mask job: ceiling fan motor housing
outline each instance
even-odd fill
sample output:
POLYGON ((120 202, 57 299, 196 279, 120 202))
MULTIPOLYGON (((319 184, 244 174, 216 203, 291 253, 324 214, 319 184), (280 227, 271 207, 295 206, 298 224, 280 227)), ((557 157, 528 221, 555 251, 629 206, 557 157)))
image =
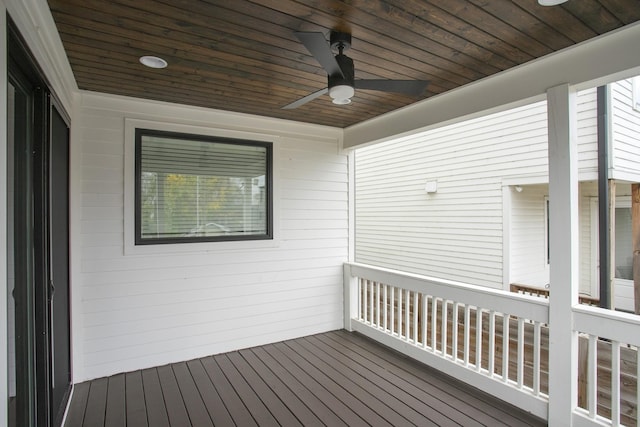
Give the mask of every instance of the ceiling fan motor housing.
POLYGON ((342 32, 332 31, 330 34, 330 46, 332 50, 336 51, 340 54, 347 50, 351 48, 352 39, 351 34, 342 32))
POLYGON ((342 54, 337 54, 335 58, 343 73, 344 77, 338 74, 330 75, 328 77, 328 87, 331 88, 335 86, 344 85, 354 87, 354 64, 352 59, 342 54))

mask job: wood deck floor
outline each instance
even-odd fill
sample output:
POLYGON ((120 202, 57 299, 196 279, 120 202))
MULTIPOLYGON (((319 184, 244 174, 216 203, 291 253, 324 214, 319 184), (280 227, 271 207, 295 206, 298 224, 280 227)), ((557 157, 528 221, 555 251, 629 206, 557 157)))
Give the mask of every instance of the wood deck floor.
POLYGON ((137 427, 240 426, 456 426, 544 426, 545 422, 415 361, 407 358, 362 336, 344 331, 336 331, 268 345, 94 380, 76 385, 65 427, 133 426, 137 427))

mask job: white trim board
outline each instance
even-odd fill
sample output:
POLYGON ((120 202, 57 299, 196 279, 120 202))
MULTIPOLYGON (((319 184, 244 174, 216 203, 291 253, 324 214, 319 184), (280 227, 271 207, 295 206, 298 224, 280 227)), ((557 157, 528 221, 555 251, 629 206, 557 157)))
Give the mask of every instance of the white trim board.
POLYGON ((547 89, 562 84, 568 84, 579 90, 596 86, 640 74, 640 23, 634 23, 617 30, 494 75, 372 119, 346 128, 344 138, 344 148, 386 141, 390 139, 496 112, 544 99, 547 89))

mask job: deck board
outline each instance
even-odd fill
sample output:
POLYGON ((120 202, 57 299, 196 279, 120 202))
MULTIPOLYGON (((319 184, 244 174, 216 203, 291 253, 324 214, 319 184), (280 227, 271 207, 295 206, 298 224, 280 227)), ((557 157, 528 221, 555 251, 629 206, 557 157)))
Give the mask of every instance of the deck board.
POLYGON ((153 369, 146 369, 141 371, 142 382, 144 389, 144 399, 147 412, 147 417, 149 426, 156 427, 169 427, 169 421, 162 390, 157 370, 152 368, 153 369))
MULTIPOLYGON (((308 408, 318 419, 323 425, 341 427, 347 427, 346 422, 335 413, 330 406, 326 405, 324 401, 314 394, 314 387, 308 383, 304 384, 303 378, 292 373, 279 363, 278 359, 274 358, 263 348, 256 348, 243 351, 243 353, 249 352, 252 354, 244 356, 249 360, 254 356, 264 363, 268 368, 285 386, 298 399, 303 403, 304 407, 308 408)), ((288 395, 285 394, 286 402, 290 402, 288 395)), ((309 425, 314 425, 312 421, 309 425)))
POLYGON ((462 410, 468 415, 476 419, 480 419, 483 425, 505 425, 509 426, 530 425, 532 418, 527 413, 485 393, 475 389, 459 381, 453 381, 445 374, 404 357, 399 357, 391 351, 383 352, 377 351, 379 347, 375 342, 356 334, 351 334, 338 332, 330 336, 333 339, 342 338, 346 340, 348 346, 353 349, 363 348, 368 357, 380 357, 401 369, 393 372, 400 377, 433 395, 439 396, 443 400, 449 402, 459 399, 464 402, 465 406, 449 405, 458 410, 462 410))
POLYGON ((389 371, 394 367, 380 358, 377 365, 355 352, 351 353, 342 349, 332 347, 330 342, 326 342, 311 336, 308 341, 319 343, 316 348, 321 351, 321 345, 332 349, 331 357, 338 361, 351 362, 350 369, 375 385, 380 392, 390 394, 403 403, 403 407, 397 406, 393 407, 415 424, 422 425, 425 417, 436 425, 449 425, 453 423, 466 426, 482 426, 475 419, 456 410, 445 403, 431 396, 408 381, 401 380, 394 374, 389 371), (342 354, 339 350, 346 351, 342 354))
POLYGON ((67 426, 82 426, 86 409, 91 382, 84 382, 74 386, 72 398, 70 402, 65 424, 67 426))
POLYGON ((127 425, 157 427, 170 426, 323 426, 410 425, 421 426, 542 426, 547 424, 525 412, 423 365, 360 335, 343 331, 326 333, 204 358, 99 379, 76 385, 65 427, 127 425))
POLYGON ((193 360, 186 363, 193 377, 196 385, 212 421, 214 425, 233 425, 234 423, 220 396, 208 376, 200 360, 193 360))
POLYGON ((108 378, 103 378, 92 381, 87 401, 86 414, 82 425, 88 427, 98 425, 104 425, 107 399, 108 385, 108 378))
POLYGON ((248 386, 252 388, 274 417, 279 425, 295 427, 303 425, 293 414, 285 404, 261 378, 254 369, 254 367, 247 362, 240 353, 235 352, 227 354, 228 359, 235 367, 245 380, 248 386))
POLYGON ((213 427, 213 423, 201 395, 198 390, 192 375, 187 366, 186 362, 178 363, 172 365, 176 380, 182 395, 184 402, 191 424, 195 427, 213 427))
POLYGON ((257 426, 256 422, 241 399, 237 394, 234 389, 213 357, 202 358, 202 363, 211 381, 219 393, 235 424, 239 426, 257 426))
POLYGON ((126 394, 125 398, 126 404, 126 410, 127 424, 143 427, 147 427, 147 409, 145 401, 145 394, 142 381, 142 375, 141 371, 136 371, 125 374, 125 386, 126 394))
POLYGON ((157 370, 169 420, 169 424, 172 426, 187 426, 191 424, 175 375, 171 365, 158 367, 157 370))
POLYGON ((105 427, 117 427, 126 425, 126 403, 125 398, 126 394, 125 385, 125 378, 124 374, 119 374, 108 378, 108 388, 106 400, 105 419, 105 427))

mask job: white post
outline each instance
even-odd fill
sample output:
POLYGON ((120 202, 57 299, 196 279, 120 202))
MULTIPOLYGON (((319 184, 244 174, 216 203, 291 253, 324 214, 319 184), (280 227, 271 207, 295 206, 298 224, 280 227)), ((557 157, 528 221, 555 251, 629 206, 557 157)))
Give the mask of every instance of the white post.
POLYGON ((578 303, 578 201, 576 119, 576 93, 566 84, 552 88, 547 91, 548 108, 548 130, 550 234, 549 363, 549 417, 548 421, 550 426, 571 426, 573 409, 577 406, 577 334, 573 330, 573 318, 572 307, 578 303))
POLYGON ((343 270, 343 287, 344 297, 343 306, 344 310, 343 319, 344 329, 351 332, 353 329, 351 324, 352 318, 356 316, 358 308, 358 278, 351 275, 351 265, 345 262, 343 270))

